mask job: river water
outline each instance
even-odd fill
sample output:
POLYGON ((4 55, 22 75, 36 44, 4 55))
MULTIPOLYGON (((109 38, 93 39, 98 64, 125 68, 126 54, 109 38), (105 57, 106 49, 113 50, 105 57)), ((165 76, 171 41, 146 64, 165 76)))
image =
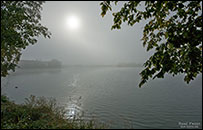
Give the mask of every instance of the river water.
POLYGON ((56 99, 58 102, 66 106, 67 111, 67 117, 70 118, 75 115, 79 115, 84 112, 86 118, 94 118, 99 121, 106 124, 111 128, 138 128, 145 129, 149 128, 153 129, 160 128, 202 128, 202 75, 200 75, 193 81, 189 84, 186 84, 183 80, 184 77, 181 75, 173 77, 166 74, 164 79, 159 79, 151 80, 141 88, 138 87, 140 79, 139 72, 144 68, 134 67, 66 67, 68 68, 54 69, 24 69, 26 70, 19 69, 14 73, 5 78, 1 79, 2 92, 8 96, 17 103, 22 103, 31 95, 57 98, 56 99))

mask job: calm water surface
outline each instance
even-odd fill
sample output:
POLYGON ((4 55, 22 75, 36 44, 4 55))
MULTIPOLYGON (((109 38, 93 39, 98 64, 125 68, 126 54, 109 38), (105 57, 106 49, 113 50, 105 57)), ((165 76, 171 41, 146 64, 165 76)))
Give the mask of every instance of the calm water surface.
POLYGON ((70 68, 54 69, 36 69, 18 70, 14 73, 6 78, 2 79, 2 92, 9 96, 10 98, 18 103, 23 103, 25 98, 29 97, 31 94, 37 96, 53 97, 57 99, 58 102, 66 106, 67 111, 67 117, 71 118, 72 116, 80 114, 83 110, 86 113, 84 118, 96 117, 94 118, 104 123, 109 123, 111 128, 158 128, 179 128, 183 127, 202 128, 202 75, 200 75, 188 85, 183 80, 184 77, 180 75, 175 77, 166 75, 164 79, 157 79, 149 82, 141 88, 138 88, 138 84, 140 80, 139 72, 143 69, 141 68, 119 68, 109 67, 99 68, 77 67, 68 67, 70 68), (186 126, 181 125, 181 123, 187 123, 189 125, 186 126), (190 126, 191 122, 198 124, 190 126), (15 86, 19 86, 16 90, 15 86))

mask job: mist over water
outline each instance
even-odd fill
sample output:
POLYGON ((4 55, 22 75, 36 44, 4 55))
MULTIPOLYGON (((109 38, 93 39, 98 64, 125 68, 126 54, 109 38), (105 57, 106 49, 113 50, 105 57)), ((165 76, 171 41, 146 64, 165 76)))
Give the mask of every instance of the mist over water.
MULTIPOLYGON (((177 129, 187 127, 192 125, 183 125, 185 124, 196 123, 195 127, 202 128, 202 74, 198 75, 196 79, 187 84, 184 81, 184 75, 173 76, 166 74, 164 79, 149 80, 142 88, 137 87, 141 79, 139 73, 144 69, 143 65, 148 58, 153 54, 154 50, 146 51, 146 47, 143 47, 141 39, 143 35, 143 29, 147 21, 143 20, 131 27, 123 23, 120 30, 110 30, 113 23, 113 17, 109 11, 103 19, 101 15, 101 10, 100 1, 46 1, 43 6, 41 23, 49 29, 52 34, 50 40, 39 36, 37 43, 33 45, 29 45, 26 49, 22 50, 22 55, 20 59, 19 66, 16 70, 5 78, 1 78, 1 93, 6 95, 17 103, 24 103, 25 99, 32 95, 39 97, 55 98, 59 104, 64 106, 67 111, 66 116, 69 120, 75 117, 81 117, 88 120, 93 118, 108 125, 112 128, 158 129, 165 128, 169 129, 172 128, 177 129)), ((123 2, 121 2, 113 8, 115 13, 121 6, 123 2)))

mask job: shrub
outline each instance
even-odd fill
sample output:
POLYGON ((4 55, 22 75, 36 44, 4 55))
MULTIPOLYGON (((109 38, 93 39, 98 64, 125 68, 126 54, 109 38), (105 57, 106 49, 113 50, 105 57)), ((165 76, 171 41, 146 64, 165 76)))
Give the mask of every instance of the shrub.
POLYGON ((52 98, 49 99, 44 97, 36 97, 31 95, 29 98, 26 98, 26 102, 23 104, 16 104, 8 99, 9 98, 3 95, 1 97, 1 129, 87 129, 104 128, 104 127, 94 120, 87 121, 81 118, 82 119, 66 119, 65 116, 66 111, 65 111, 64 107, 57 105, 56 100, 52 98))

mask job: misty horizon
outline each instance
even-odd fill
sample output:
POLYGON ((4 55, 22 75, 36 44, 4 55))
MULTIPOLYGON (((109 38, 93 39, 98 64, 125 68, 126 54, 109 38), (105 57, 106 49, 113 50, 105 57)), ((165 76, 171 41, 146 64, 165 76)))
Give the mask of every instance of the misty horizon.
POLYGON ((100 14, 101 12, 100 8, 99 1, 89 2, 88 1, 82 2, 66 2, 48 1, 43 4, 43 9, 41 13, 42 17, 41 23, 49 29, 52 34, 50 39, 45 39, 41 37, 38 38, 38 42, 34 45, 29 45, 26 49, 22 51, 22 55, 21 59, 29 59, 33 60, 35 59, 42 60, 53 59, 57 59, 61 61, 65 64, 113 64, 133 62, 143 63, 149 58, 152 53, 146 51, 146 48, 144 48, 141 41, 143 29, 144 24, 136 24, 135 26, 131 27, 124 24, 121 30, 111 30, 113 20, 111 15, 109 12, 103 19, 100 14), (72 30, 66 26, 66 19, 72 14, 78 17, 80 21, 80 25, 77 30, 72 30))
POLYGON ((68 64, 63 63, 63 61, 56 59, 48 59, 44 60, 38 59, 22 59, 18 62, 20 63, 22 61, 35 61, 46 62, 54 60, 58 60, 60 62, 62 62, 60 63, 64 66, 69 65, 112 65, 127 64, 137 64, 142 65, 145 63, 140 63, 133 61, 135 62, 125 62, 111 63, 107 64, 109 63, 103 64, 99 64, 93 63, 87 64, 89 63, 84 64, 86 63, 72 64, 74 63, 70 64, 72 63, 66 63, 68 64))

